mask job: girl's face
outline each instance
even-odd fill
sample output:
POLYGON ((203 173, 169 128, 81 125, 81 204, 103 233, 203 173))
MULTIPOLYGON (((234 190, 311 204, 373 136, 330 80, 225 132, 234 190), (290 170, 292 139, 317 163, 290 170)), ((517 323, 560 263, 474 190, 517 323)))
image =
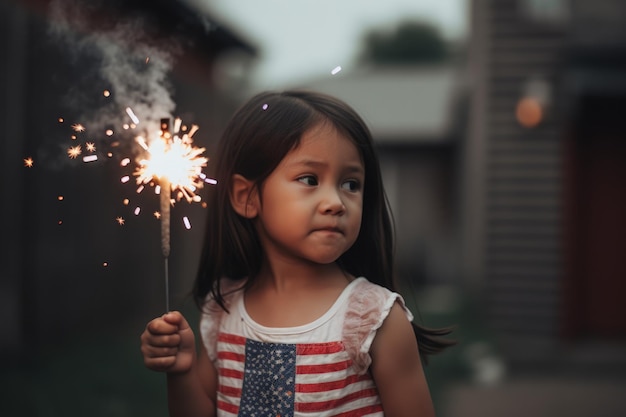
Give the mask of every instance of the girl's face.
POLYGON ((271 259, 281 258, 288 262, 301 261, 323 264, 334 262, 353 245, 357 238, 361 225, 365 169, 359 153, 352 141, 338 132, 330 123, 320 123, 304 134, 298 146, 289 152, 263 183, 256 226, 267 256, 271 259))

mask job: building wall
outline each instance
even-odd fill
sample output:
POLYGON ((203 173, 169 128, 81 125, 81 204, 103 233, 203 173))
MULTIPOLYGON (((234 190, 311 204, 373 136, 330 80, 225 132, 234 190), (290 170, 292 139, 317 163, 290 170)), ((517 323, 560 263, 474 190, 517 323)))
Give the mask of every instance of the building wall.
MULTIPOLYGON (((577 327, 596 315, 596 323, 618 323, 589 303, 573 304, 572 291, 576 266, 584 265, 572 257, 571 246, 579 247, 581 237, 570 218, 573 212, 581 220, 582 205, 571 198, 572 190, 578 190, 591 180, 591 171, 578 167, 573 177, 571 150, 576 143, 600 140, 607 136, 604 122, 593 122, 588 116, 602 114, 597 120, 609 120, 603 108, 609 109, 612 103, 622 102, 624 66, 619 51, 624 51, 623 25, 617 24, 616 15, 623 15, 623 3, 611 1, 474 0, 472 7, 472 30, 470 76, 474 79, 469 133, 464 150, 465 191, 464 206, 469 208, 464 217, 464 264, 467 268, 466 284, 481 294, 485 302, 488 324, 507 359, 514 363, 562 359, 566 351, 581 341, 603 341, 578 332, 578 341, 568 338, 566 328, 577 327), (594 96, 596 111, 581 114, 580 108, 586 95, 594 96), (471 246, 475 235, 483 242, 479 248, 471 246), (590 8, 597 9, 592 13, 584 12, 590 8), (590 29, 594 26, 599 28, 597 33, 590 29)), ((600 291, 606 295, 621 288, 609 283, 611 278, 589 277, 583 285, 575 284, 577 293, 597 293, 608 284, 612 289, 600 291)), ((623 130, 613 127, 608 135, 619 136, 623 130)), ((626 335, 615 331, 610 339, 623 339, 626 335)), ((623 314, 613 306, 604 312, 623 314)), ((597 241, 599 245, 607 245, 601 236, 597 241)), ((605 204, 601 212, 610 213, 605 204)))
POLYGON ((565 32, 559 23, 537 21, 523 6, 522 1, 508 0, 478 0, 473 3, 472 50, 477 52, 471 67, 471 77, 476 77, 470 134, 466 146, 466 172, 470 187, 465 199, 475 217, 466 216, 465 250, 472 283, 477 285, 485 300, 489 326, 498 337, 499 344, 512 360, 529 360, 545 355, 556 348, 559 320, 559 294, 562 256, 560 239, 561 147, 561 133, 556 105, 550 100, 557 94, 558 78, 561 71, 565 32), (515 117, 520 100, 525 97, 533 98, 543 106, 544 114, 537 126, 523 127, 515 117), (482 244, 480 248, 473 248, 471 242, 477 233, 482 244), (480 201, 472 203, 474 197, 480 201))

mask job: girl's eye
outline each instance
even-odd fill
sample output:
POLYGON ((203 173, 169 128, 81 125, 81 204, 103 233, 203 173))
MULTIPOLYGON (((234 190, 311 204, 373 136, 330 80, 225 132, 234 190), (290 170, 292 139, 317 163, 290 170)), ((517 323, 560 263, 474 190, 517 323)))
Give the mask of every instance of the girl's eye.
POLYGON ((354 192, 359 191, 361 188, 360 182, 356 180, 347 180, 342 184, 342 188, 349 191, 354 192))
POLYGON ((314 176, 310 175, 306 175, 308 176, 305 176, 298 178, 298 181, 310 186, 314 186, 318 185, 318 181, 317 180, 314 176))

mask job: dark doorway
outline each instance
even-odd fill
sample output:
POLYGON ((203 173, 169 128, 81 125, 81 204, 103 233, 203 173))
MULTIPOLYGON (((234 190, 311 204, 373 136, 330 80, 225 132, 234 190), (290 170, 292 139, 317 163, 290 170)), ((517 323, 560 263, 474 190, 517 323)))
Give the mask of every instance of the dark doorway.
POLYGON ((564 321, 566 334, 569 338, 626 340, 626 104, 626 97, 589 96, 582 99, 572 135, 568 140, 565 164, 566 169, 565 228, 565 278, 566 292, 564 321))

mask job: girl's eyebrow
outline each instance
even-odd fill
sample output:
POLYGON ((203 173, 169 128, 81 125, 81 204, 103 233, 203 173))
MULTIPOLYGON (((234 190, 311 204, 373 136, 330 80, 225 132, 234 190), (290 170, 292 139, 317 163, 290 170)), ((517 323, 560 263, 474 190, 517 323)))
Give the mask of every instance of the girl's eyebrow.
MULTIPOLYGON (((304 166, 314 168, 323 168, 329 165, 326 161, 321 160, 305 159, 297 160, 289 164, 291 166, 304 166)), ((346 171, 353 173, 364 173, 364 166, 360 163, 346 163, 346 171)))

